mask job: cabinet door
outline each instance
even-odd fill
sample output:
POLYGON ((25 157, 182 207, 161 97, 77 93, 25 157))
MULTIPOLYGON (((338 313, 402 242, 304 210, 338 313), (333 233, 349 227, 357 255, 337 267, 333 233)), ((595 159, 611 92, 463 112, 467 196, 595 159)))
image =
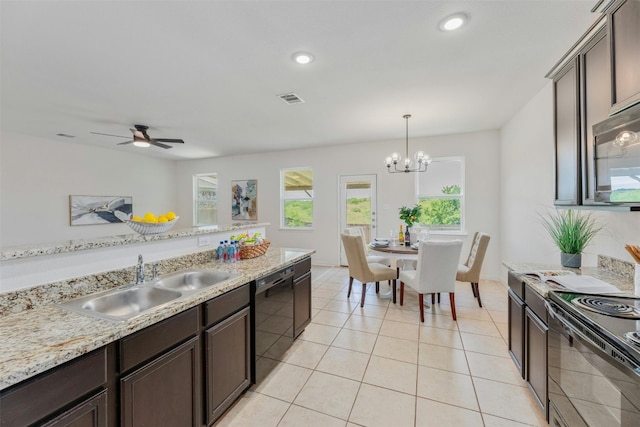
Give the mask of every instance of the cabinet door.
POLYGON ((200 366, 201 362, 199 340, 197 336, 185 343, 148 363, 120 380, 121 388, 121 421, 123 427, 157 426, 198 426, 202 425, 200 366))
POLYGON ((555 205, 577 205, 579 200, 579 190, 580 186, 579 169, 580 160, 579 155, 579 103, 578 80, 578 66, 577 59, 567 65, 560 76, 554 80, 555 110, 555 205))
POLYGON ((306 275, 294 282, 294 338, 304 331, 304 329, 311 321, 311 274, 309 271, 306 275))
POLYGON ((212 424, 251 384, 251 364, 250 343, 251 339, 250 318, 250 308, 248 307, 205 331, 206 351, 206 393, 207 425, 212 424))
POLYGON ((548 380, 547 375, 547 337, 548 326, 542 321, 528 308, 525 309, 525 331, 526 343, 525 350, 526 364, 525 368, 526 376, 525 378, 534 394, 546 417, 547 413, 548 400, 547 389, 548 380))
POLYGON ((43 427, 107 427, 107 391, 102 392, 77 405, 44 425, 43 427))
POLYGON ((520 373, 523 378, 525 377, 524 369, 525 365, 524 356, 524 320, 525 304, 521 299, 510 290, 508 292, 508 333, 509 337, 508 342, 509 352, 520 373))
POLYGON ((611 76, 609 56, 609 41, 605 27, 585 46, 581 55, 582 67, 583 108, 582 113, 582 171, 583 175, 582 186, 582 204, 593 204, 595 199, 595 161, 593 125, 607 118, 611 104, 611 76))
POLYGON ((611 41, 613 80, 613 105, 611 111, 613 113, 640 101, 640 2, 635 0, 624 1, 609 13, 609 21, 611 41))

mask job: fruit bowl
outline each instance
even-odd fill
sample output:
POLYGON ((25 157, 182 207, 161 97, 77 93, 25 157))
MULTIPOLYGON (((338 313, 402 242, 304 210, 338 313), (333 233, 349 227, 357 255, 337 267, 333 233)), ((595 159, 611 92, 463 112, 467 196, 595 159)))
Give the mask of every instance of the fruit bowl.
POLYGON ((167 222, 159 223, 152 223, 146 222, 134 221, 130 219, 129 215, 123 213, 119 211, 115 211, 115 216, 119 218, 122 222, 128 225, 131 229, 140 234, 145 235, 162 233, 167 231, 173 227, 178 220, 180 218, 177 216, 172 220, 167 222))

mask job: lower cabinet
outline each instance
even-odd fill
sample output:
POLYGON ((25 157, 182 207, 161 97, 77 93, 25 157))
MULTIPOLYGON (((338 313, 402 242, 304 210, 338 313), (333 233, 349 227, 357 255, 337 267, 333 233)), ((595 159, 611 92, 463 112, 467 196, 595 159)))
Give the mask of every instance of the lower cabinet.
POLYGON ((525 379, 537 400, 539 404, 546 413, 548 402, 547 386, 548 382, 547 373, 547 344, 548 328, 546 323, 542 320, 527 306, 525 315, 526 357, 526 371, 525 379))
POLYGON ((525 304, 513 291, 509 290, 508 295, 508 320, 509 324, 508 335, 508 347, 510 355, 523 378, 525 378, 525 374, 524 370, 525 366, 524 362, 525 352, 524 354, 525 338, 524 320, 525 312, 525 304))
POLYGON ((206 349, 206 412, 207 416, 206 421, 207 425, 211 424, 221 416, 227 408, 231 406, 239 395, 243 393, 251 384, 250 321, 250 310, 248 306, 239 312, 211 327, 204 332, 206 349))
POLYGON ((300 278, 294 278, 294 339, 303 332, 305 328, 311 321, 311 273, 309 271, 300 278))
POLYGON ((105 390, 77 405, 50 421, 43 425, 43 427, 107 427, 107 391, 105 390))

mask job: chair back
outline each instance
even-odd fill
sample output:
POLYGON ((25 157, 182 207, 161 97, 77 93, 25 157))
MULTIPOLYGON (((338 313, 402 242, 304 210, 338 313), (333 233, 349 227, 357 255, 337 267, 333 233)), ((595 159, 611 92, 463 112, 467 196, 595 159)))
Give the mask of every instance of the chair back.
POLYGON ((445 292, 454 292, 456 279, 457 268, 460 261, 460 257, 462 245, 462 241, 458 240, 446 241, 430 241, 428 240, 419 242, 418 251, 418 256, 416 272, 416 290, 420 293, 445 292))
POLYGON ((490 238, 488 234, 481 232, 475 232, 473 240, 467 260, 464 264, 469 270, 464 271, 464 278, 458 278, 460 281, 479 282, 480 274, 483 262, 490 238))
POLYGON ((367 246, 366 235, 364 229, 361 227, 349 227, 344 230, 344 233, 347 234, 356 236, 360 236, 362 238, 362 242, 365 253, 365 254, 369 251, 369 247, 367 246))
POLYGON ((354 235, 343 233, 341 237, 347 261, 350 276, 364 283, 370 282, 373 278, 373 274, 370 269, 367 260, 361 235, 354 235))

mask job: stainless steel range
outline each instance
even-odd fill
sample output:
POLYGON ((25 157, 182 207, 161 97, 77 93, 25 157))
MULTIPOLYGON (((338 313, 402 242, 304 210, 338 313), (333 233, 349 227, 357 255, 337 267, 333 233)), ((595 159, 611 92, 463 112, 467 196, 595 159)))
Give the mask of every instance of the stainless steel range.
POLYGON ((550 295, 548 304, 549 320, 548 353, 549 425, 554 426, 640 426, 640 298, 630 298, 605 295, 589 295, 577 293, 553 291, 550 295))

